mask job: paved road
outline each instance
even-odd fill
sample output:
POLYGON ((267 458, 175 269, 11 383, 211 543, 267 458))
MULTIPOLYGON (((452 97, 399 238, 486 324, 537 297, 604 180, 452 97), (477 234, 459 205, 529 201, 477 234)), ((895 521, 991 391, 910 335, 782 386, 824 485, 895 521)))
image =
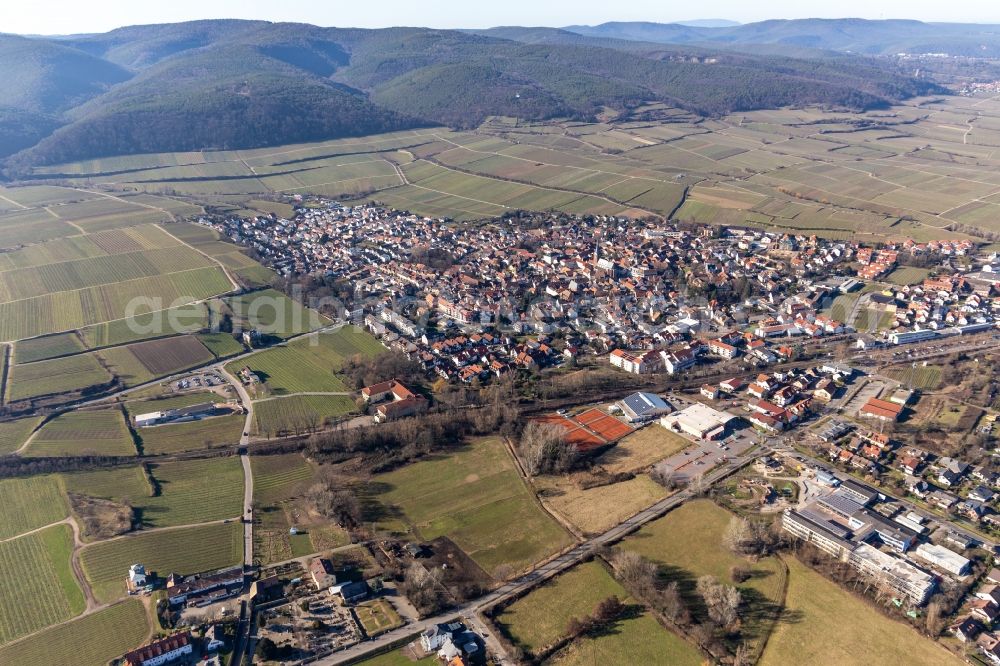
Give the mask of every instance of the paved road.
POLYGON ((240 381, 220 366, 219 371, 230 383, 236 390, 246 411, 245 424, 240 439, 241 461, 244 473, 244 496, 242 518, 244 529, 244 567, 253 566, 253 517, 252 513, 253 497, 253 477, 249 457, 249 449, 250 433, 253 426, 253 403, 246 389, 240 381))
MULTIPOLYGON (((659 518, 672 509, 693 497, 694 493, 686 489, 664 499, 599 535, 578 544, 569 550, 542 564, 518 578, 505 584, 488 594, 450 611, 408 625, 329 656, 314 663, 325 666, 344 663, 385 647, 396 641, 418 634, 433 625, 480 612, 543 583, 584 560, 601 547, 613 544, 647 523, 659 518)), ((705 486, 714 483, 730 475, 757 457, 760 452, 736 458, 705 476, 705 486)))

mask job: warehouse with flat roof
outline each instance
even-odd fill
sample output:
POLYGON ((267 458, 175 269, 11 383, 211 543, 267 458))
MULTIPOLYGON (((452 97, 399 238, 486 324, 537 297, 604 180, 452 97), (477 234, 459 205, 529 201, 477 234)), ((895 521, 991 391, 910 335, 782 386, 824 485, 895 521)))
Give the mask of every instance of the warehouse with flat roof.
POLYGON ((964 557, 943 546, 930 543, 920 544, 913 553, 922 560, 939 569, 957 576, 964 576, 970 571, 970 561, 964 557))
POLYGON ((699 403, 694 403, 684 409, 661 418, 660 422, 663 427, 676 432, 683 432, 696 438, 712 440, 721 438, 725 433, 726 425, 736 417, 728 412, 721 411, 699 403))

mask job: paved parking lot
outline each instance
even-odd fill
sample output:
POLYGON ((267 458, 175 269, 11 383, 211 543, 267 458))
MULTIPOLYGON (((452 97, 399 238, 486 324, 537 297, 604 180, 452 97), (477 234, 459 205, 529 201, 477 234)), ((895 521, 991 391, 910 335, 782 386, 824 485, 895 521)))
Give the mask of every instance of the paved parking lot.
MULTIPOLYGON (((667 468, 678 481, 686 481, 706 473, 729 458, 736 457, 742 454, 757 442, 757 436, 751 427, 743 427, 733 432, 729 432, 725 439, 717 441, 698 440, 683 434, 677 435, 691 442, 691 446, 659 463, 667 468)), ((668 394, 665 398, 677 411, 697 402, 678 394, 668 394)), ((731 401, 718 401, 714 408, 737 415, 738 411, 730 409, 723 410, 723 405, 729 405, 731 401)), ((662 427, 657 422, 648 427, 662 427)))
POLYGON ((877 380, 871 380, 848 402, 841 407, 845 415, 850 416, 856 415, 859 409, 867 403, 870 398, 877 397, 885 388, 885 384, 877 380))

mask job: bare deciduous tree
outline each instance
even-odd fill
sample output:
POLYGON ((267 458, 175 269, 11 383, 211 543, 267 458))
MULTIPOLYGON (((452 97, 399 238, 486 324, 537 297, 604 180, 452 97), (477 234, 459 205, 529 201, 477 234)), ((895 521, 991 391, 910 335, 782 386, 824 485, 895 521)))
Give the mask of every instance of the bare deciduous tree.
POLYGON ((566 429, 558 425, 545 423, 529 422, 522 433, 519 448, 528 474, 532 476, 549 473, 563 473, 570 470, 577 460, 576 447, 566 442, 566 429))
POLYGON ((742 596, 739 590, 732 586, 722 584, 713 576, 702 576, 697 580, 696 589, 699 595, 703 598, 710 618, 719 625, 728 631, 736 627, 739 618, 738 613, 742 600, 742 596))

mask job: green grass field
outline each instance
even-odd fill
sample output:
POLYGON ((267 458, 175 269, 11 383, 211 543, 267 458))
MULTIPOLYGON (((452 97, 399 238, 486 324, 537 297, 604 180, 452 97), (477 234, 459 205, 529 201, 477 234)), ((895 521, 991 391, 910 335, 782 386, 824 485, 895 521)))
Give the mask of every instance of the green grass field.
POLYGON ((388 524, 389 528, 403 529, 412 528, 419 539, 428 540, 441 536, 448 536, 465 551, 489 574, 502 563, 520 568, 539 560, 569 543, 569 535, 537 505, 516 470, 502 442, 496 437, 476 441, 461 451, 432 460, 422 461, 392 472, 374 477, 372 486, 378 490, 377 501, 388 507, 396 507, 403 517, 403 524, 388 524))
POLYGON ((123 602, 41 632, 21 641, 0 648, 0 663, 15 665, 26 664, 72 664, 76 666, 105 666, 112 659, 119 657, 127 651, 141 646, 152 628, 143 603, 137 599, 130 599, 123 602))
POLYGON ((903 384, 918 389, 936 389, 940 385, 942 368, 930 365, 913 367, 899 366, 890 368, 884 371, 885 375, 899 381, 903 384))
POLYGON ((629 595, 613 578, 599 561, 595 560, 577 566, 519 599, 503 610, 496 620, 516 645, 535 654, 540 649, 552 644, 565 635, 565 629, 570 618, 589 615, 599 602, 613 595, 625 600, 629 595))
POLYGON ((557 666, 586 666, 621 662, 635 664, 669 664, 673 666, 697 666, 706 662, 695 648, 665 629, 647 612, 636 617, 618 621, 607 631, 595 637, 586 636, 574 642, 546 662, 557 666))
POLYGON ((358 604, 355 608, 355 612, 367 635, 371 638, 401 626, 403 622, 399 615, 388 601, 384 599, 377 599, 358 604))
POLYGON ((103 368, 98 359, 92 352, 71 356, 21 365, 14 365, 10 368, 8 384, 7 401, 14 401, 79 390, 108 383, 113 377, 103 368))
POLYGON ((796 621, 779 622, 759 662, 763 666, 781 666, 792 663, 828 663, 846 666, 871 664, 873 655, 878 655, 878 663, 904 663, 915 666, 940 666, 963 663, 960 659, 906 625, 889 619, 854 596, 792 558, 787 559, 789 571, 788 589, 785 604, 787 611, 796 615, 796 621))
POLYGON ((120 319, 82 328, 80 333, 91 348, 116 346, 168 335, 196 333, 208 325, 208 314, 205 304, 197 303, 155 312, 144 311, 130 318, 120 319))
POLYGON ((59 356, 69 355, 84 351, 85 347, 76 332, 65 333, 18 341, 15 346, 15 362, 19 364, 49 359, 59 356))
POLYGON ((756 605, 759 610, 774 604, 781 604, 786 575, 783 564, 774 556, 753 562, 735 555, 723 545, 723 537, 733 514, 708 500, 695 500, 684 504, 660 519, 648 524, 622 542, 621 547, 638 553, 658 563, 672 568, 671 577, 677 580, 683 592, 700 576, 711 575, 728 584, 735 584, 730 575, 731 568, 737 566, 749 568, 753 573, 750 580, 739 585, 745 597, 751 602, 750 614, 763 616, 744 625, 743 632, 746 641, 759 646, 770 631, 773 619, 765 613, 753 613, 754 598, 761 600, 756 605))
POLYGON ((151 464, 152 477, 158 482, 161 492, 158 496, 144 498, 137 506, 141 511, 142 524, 147 527, 162 527, 186 525, 228 518, 238 518, 242 513, 243 477, 242 464, 237 456, 230 457, 151 464))
POLYGON ((70 563, 73 547, 72 531, 68 525, 57 525, 35 533, 0 543, 0 586, 3 590, 0 600, 0 645, 79 614, 85 609, 84 595, 74 577, 70 563))
POLYGON ((251 467, 254 480, 254 502, 263 505, 271 505, 300 494, 310 484, 316 469, 299 453, 264 456, 255 455, 250 457, 251 467))
POLYGON ((320 392, 345 392, 349 389, 335 373, 341 364, 322 363, 317 356, 302 348, 289 346, 270 349, 256 354, 226 366, 231 373, 237 373, 243 366, 248 366, 261 377, 269 394, 278 396, 311 391, 320 392))
POLYGON ((130 565, 137 562, 145 564, 148 570, 165 576, 171 572, 190 574, 241 564, 243 555, 243 528, 239 522, 232 523, 170 529, 138 534, 92 544, 82 548, 80 558, 81 564, 98 600, 108 602, 125 596, 124 574, 130 565))
POLYGON ((352 326, 346 326, 331 333, 323 333, 293 341, 286 346, 266 350, 226 366, 228 371, 235 374, 244 366, 248 366, 260 375, 271 395, 278 396, 306 392, 347 392, 348 388, 336 373, 347 359, 359 355, 370 357, 384 352, 385 348, 373 337, 359 328, 352 326))
POLYGON ((298 524, 299 534, 291 535, 288 530, 294 525, 288 512, 299 512, 300 517, 305 518, 297 504, 291 500, 302 495, 313 481, 316 469, 301 454, 282 454, 266 456, 255 455, 250 458, 254 482, 255 526, 254 530, 255 548, 255 557, 266 563, 281 561, 349 543, 349 536, 338 526, 327 524, 298 524))
POLYGON ((313 310, 306 308, 274 289, 266 289, 224 299, 233 313, 234 323, 247 330, 254 328, 265 334, 272 335, 283 339, 331 324, 330 320, 313 310))
POLYGON ((241 343, 234 339, 230 333, 211 333, 198 335, 198 339, 203 343, 216 358, 226 357, 242 353, 246 350, 241 343))
POLYGON ((130 350, 130 346, 125 345, 106 349, 99 352, 100 358, 105 362, 106 366, 115 377, 119 378, 125 387, 131 387, 151 381, 156 377, 150 372, 130 350))
POLYGON ((294 395, 254 402, 254 427, 257 434, 268 437, 293 432, 305 432, 322 426, 328 421, 356 412, 357 408, 351 396, 328 396, 294 395))
POLYGON ((0 506, 4 507, 0 519, 0 539, 6 539, 64 519, 68 514, 68 504, 64 497, 57 476, 31 476, 0 479, 0 506))
POLYGON ((219 446, 233 446, 238 445, 246 418, 241 414, 237 413, 178 424, 139 428, 137 432, 142 444, 143 453, 150 455, 172 453, 183 451, 211 448, 219 446))
POLYGON ((127 456, 136 454, 135 445, 126 425, 121 411, 116 409, 106 409, 97 411, 77 411, 64 413, 47 423, 40 429, 27 449, 26 454, 32 456, 108 455, 127 456))
POLYGON ((912 285, 921 283, 927 278, 930 273, 927 269, 912 267, 900 267, 888 275, 885 279, 888 282, 899 285, 912 285))
POLYGON ((41 421, 41 417, 29 417, 12 421, 8 421, 0 423, 0 455, 4 455, 15 452, 27 439, 32 431, 37 425, 41 421))
POLYGON ((67 473, 62 475, 63 483, 67 491, 89 496, 127 502, 135 506, 141 506, 151 498, 152 491, 140 466, 139 465, 67 473))
POLYGON ((71 330, 121 319, 126 316, 129 304, 141 299, 148 304, 158 304, 162 308, 173 303, 189 303, 230 291, 232 286, 220 267, 211 266, 149 277, 138 278, 120 282, 38 295, 19 300, 0 303, 0 340, 15 340, 44 334, 71 330))

